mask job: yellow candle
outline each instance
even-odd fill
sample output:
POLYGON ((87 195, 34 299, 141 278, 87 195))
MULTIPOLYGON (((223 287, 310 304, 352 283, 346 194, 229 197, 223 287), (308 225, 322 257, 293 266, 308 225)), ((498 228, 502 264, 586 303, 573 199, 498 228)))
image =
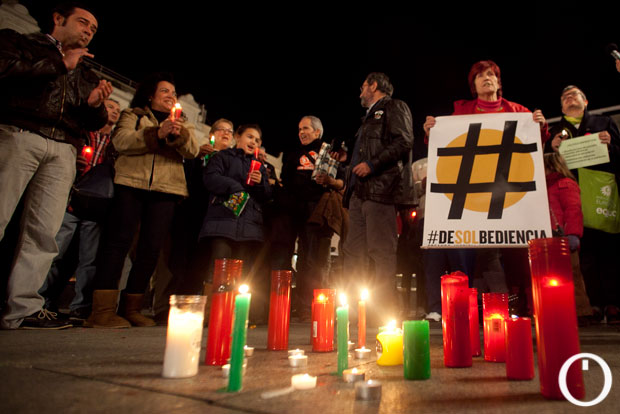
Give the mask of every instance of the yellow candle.
POLYGON ((387 326, 377 335, 377 364, 384 366, 394 366, 403 364, 403 337, 402 330, 395 327, 395 321, 387 326))

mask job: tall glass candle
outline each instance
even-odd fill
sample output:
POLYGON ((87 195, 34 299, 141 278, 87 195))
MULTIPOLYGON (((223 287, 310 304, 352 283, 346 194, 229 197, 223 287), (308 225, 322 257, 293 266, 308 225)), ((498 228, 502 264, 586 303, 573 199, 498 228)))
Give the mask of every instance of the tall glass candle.
POLYGON ((394 366, 403 364, 403 334, 402 330, 396 327, 396 321, 392 321, 386 326, 380 327, 376 339, 377 364, 383 366, 394 366))
POLYGON ((361 299, 358 303, 358 348, 362 348, 365 347, 366 341, 366 302, 368 299, 369 293, 367 289, 363 289, 361 296, 361 299))
POLYGON ((404 378, 411 380, 422 380, 430 378, 430 340, 429 321, 424 320, 420 321, 403 321, 403 339, 404 371, 404 378))
POLYGON ((240 280, 242 268, 242 261, 235 259, 217 259, 214 266, 213 285, 208 330, 208 336, 205 360, 205 365, 224 365, 230 357, 230 346, 235 293, 235 289, 237 284, 240 280))
POLYGON ((506 318, 505 325, 506 363, 506 374, 508 379, 517 380, 530 380, 534 378, 533 346, 532 337, 531 319, 526 317, 506 318))
POLYGON ((470 332, 471 344, 472 356, 481 356, 480 330, 479 325, 478 296, 478 292, 476 288, 470 288, 470 299, 469 303, 470 307, 469 317, 470 327, 470 332))
POLYGON ((484 357, 485 361, 498 362, 505 362, 505 335, 504 322, 508 317, 508 293, 482 293, 483 307, 483 321, 484 343, 484 357))
POLYGON ((207 296, 187 296, 171 295, 170 300, 170 305, 162 376, 166 378, 182 378, 194 376, 198 371, 203 326, 204 310, 207 296))
POLYGON ((291 281, 292 275, 290 270, 272 270, 271 284, 270 303, 268 333, 268 350, 288 350, 289 325, 290 319, 291 281))
MULTIPOLYGON (((536 239, 528 241, 536 328, 538 364, 541 392, 544 397, 552 399, 564 399, 558 381, 559 372, 566 360, 580 352, 572 270, 568 240, 562 237, 536 239)), ((570 394, 578 400, 586 395, 580 363, 573 363, 567 373, 566 382, 570 394)))
POLYGON ((312 350, 315 352, 330 352, 334 350, 334 326, 335 322, 334 317, 335 290, 331 289, 315 289, 312 305, 312 315, 311 334, 312 350))
POLYGON ((348 315, 348 306, 345 294, 340 294, 340 306, 336 309, 338 334, 337 339, 338 343, 337 354, 337 374, 341 377, 343 371, 348 368, 348 315))
POLYGON ((244 348, 246 343, 248 319, 251 295, 249 294, 247 285, 242 285, 239 289, 239 294, 235 296, 234 315, 230 364, 230 368, 229 381, 227 391, 232 392, 240 391, 242 387, 243 371, 243 365, 245 356, 245 352, 244 348))
POLYGON ((444 350, 444 363, 446 367, 468 367, 472 366, 471 339, 470 335, 469 314, 470 305, 469 304, 470 296, 468 284, 468 277, 459 271, 449 275, 441 276, 442 323, 443 340, 444 350))

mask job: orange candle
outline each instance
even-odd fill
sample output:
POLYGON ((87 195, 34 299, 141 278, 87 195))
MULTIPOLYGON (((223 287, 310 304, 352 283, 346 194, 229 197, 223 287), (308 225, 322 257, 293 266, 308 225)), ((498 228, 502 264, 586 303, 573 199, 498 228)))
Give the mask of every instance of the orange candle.
POLYGON ((361 296, 361 300, 358 303, 358 347, 360 348, 365 347, 366 341, 366 301, 368 298, 369 294, 367 289, 363 289, 361 296))

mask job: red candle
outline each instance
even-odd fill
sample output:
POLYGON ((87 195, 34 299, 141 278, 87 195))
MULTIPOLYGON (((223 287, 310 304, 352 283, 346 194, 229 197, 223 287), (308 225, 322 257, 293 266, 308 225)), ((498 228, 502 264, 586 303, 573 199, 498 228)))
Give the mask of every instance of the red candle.
POLYGON ((274 270, 272 273, 271 283, 270 304, 268 332, 268 350, 288 350, 289 325, 290 317, 290 298, 291 280, 292 276, 290 270, 274 270))
POLYGON ((177 120, 181 117, 182 112, 182 108, 180 104, 179 103, 175 103, 175 104, 171 109, 170 118, 173 122, 177 120))
MULTIPOLYGON (((537 343, 538 364, 541 392, 544 397, 554 399, 564 399, 559 386, 558 378, 561 367, 570 357, 580 353, 572 271, 569 246, 567 238, 554 238, 529 240, 529 253, 532 282, 537 343)), ((566 382, 570 394, 577 399, 584 398, 585 392, 581 368, 579 363, 573 363, 567 373, 566 382)))
POLYGON ((361 295, 361 299, 358 303, 358 348, 365 347, 366 341, 366 301, 368 298, 368 290, 363 290, 361 295))
POLYGON ((444 353, 444 363, 446 367, 468 367, 472 366, 472 359, 470 329, 469 322, 470 296, 467 276, 460 272, 456 272, 449 275, 445 275, 441 277, 442 322, 444 353))
POLYGON ((334 313, 335 295, 336 293, 334 289, 315 289, 312 306, 312 313, 311 336, 312 348, 314 352, 329 352, 334 350, 334 313))
POLYGON ((88 146, 84 146, 82 149, 81 154, 84 158, 86 161, 89 165, 92 159, 94 151, 92 147, 88 146))
POLYGON ((470 293, 469 304, 469 316, 470 332, 471 344, 472 356, 481 356, 481 347, 479 325, 478 298, 478 292, 476 288, 470 288, 469 293, 470 293))
POLYGON ((486 361, 499 362, 505 362, 505 333, 504 322, 508 317, 508 293, 482 293, 483 305, 483 321, 484 343, 484 358, 486 361))
POLYGON ((506 374, 508 379, 515 380, 530 380, 534 378, 533 345, 532 340, 531 319, 526 317, 510 318, 505 320, 505 337, 506 359, 506 374))
POLYGON ((251 160, 251 163, 246 182, 247 185, 254 185, 254 183, 255 182, 251 181, 250 174, 255 171, 259 171, 261 166, 261 164, 259 161, 255 160, 251 160))
POLYGON ((205 360, 205 365, 222 365, 226 364, 230 354, 231 337, 235 299, 236 294, 235 289, 236 285, 240 280, 242 268, 242 260, 234 259, 217 259, 214 266, 213 285, 208 331, 208 336, 205 360))

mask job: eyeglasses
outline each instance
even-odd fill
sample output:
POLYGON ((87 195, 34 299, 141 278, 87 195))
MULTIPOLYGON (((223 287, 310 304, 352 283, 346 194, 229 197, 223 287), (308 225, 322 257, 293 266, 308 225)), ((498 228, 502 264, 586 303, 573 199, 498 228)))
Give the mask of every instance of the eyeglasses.
POLYGON ((216 128, 215 127, 214 132, 220 131, 224 133, 232 134, 235 132, 231 129, 223 128, 216 128))
POLYGON ((561 98, 562 101, 568 99, 566 98, 572 97, 574 98, 582 94, 578 91, 571 91, 573 92, 568 92, 562 95, 561 98))

